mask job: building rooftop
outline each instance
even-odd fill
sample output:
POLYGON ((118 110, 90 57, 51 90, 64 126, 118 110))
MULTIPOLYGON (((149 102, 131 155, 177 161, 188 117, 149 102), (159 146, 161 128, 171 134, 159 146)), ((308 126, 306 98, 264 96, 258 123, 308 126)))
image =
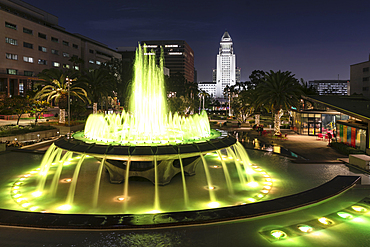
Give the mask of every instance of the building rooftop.
POLYGON ((370 119, 370 100, 362 97, 363 96, 345 96, 327 95, 323 96, 313 95, 308 96, 303 97, 305 98, 323 104, 330 108, 362 120, 369 121, 370 119))

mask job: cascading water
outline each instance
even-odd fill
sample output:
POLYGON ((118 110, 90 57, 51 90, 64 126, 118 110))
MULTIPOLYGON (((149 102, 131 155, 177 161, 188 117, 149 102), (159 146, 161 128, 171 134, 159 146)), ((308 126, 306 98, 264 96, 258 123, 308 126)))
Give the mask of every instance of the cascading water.
MULTIPOLYGON (((271 178, 265 173, 261 174, 259 167, 253 167, 243 146, 234 139, 223 135, 219 131, 211 130, 206 112, 187 117, 167 111, 163 72, 163 56, 156 67, 155 56, 147 55, 146 48, 139 47, 136 52, 135 71, 129 110, 111 114, 91 114, 86 123, 84 132, 76 133, 72 139, 60 139, 47 150, 38 171, 39 175, 34 187, 28 192, 38 198, 31 203, 17 190, 13 189, 13 199, 23 207, 30 209, 40 208, 48 208, 52 211, 61 212, 68 210, 79 213, 132 213, 195 210, 227 206, 259 200, 265 196, 271 188, 271 178), (153 181, 154 188, 147 183, 135 181, 138 176, 153 181), (106 182, 109 180, 113 183, 124 183, 124 188, 106 182), (182 174, 177 179, 176 174, 182 174), (159 186, 171 183, 171 185, 159 186), (201 162, 203 166, 197 164, 201 162)), ((28 177, 21 177, 17 183, 22 184, 28 177)))

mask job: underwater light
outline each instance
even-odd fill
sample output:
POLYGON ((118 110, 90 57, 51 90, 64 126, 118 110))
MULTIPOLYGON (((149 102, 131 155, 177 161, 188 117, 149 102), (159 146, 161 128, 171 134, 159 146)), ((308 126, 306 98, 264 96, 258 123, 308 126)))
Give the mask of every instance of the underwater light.
POLYGON ((29 208, 30 211, 34 211, 39 208, 38 206, 34 206, 29 208))
POLYGON ((157 214, 162 212, 159 210, 151 210, 153 211, 149 211, 145 213, 152 214, 157 214))
POLYGON ((28 203, 24 203, 20 206, 25 207, 27 207, 31 204, 27 202, 28 203))
POLYGON ((250 202, 255 202, 257 201, 253 198, 248 198, 247 200, 250 202))
POLYGON ((260 190, 262 191, 260 192, 265 194, 269 192, 269 190, 260 190))
POLYGON ((283 231, 279 230, 273 230, 272 229, 271 234, 274 238, 278 239, 278 240, 287 238, 287 234, 283 231))
POLYGON ((247 183, 247 186, 254 187, 258 187, 259 186, 258 182, 252 181, 254 182, 251 182, 247 183))
POLYGON ((264 186, 264 189, 269 190, 271 189, 271 186, 264 186))
POLYGON ((115 198, 117 199, 116 200, 121 202, 125 200, 125 198, 120 196, 119 196, 115 198))
POLYGON ((313 231, 313 228, 311 226, 307 225, 298 225, 298 229, 302 232, 309 233, 313 231))
POLYGON ((342 218, 347 219, 352 219, 353 217, 354 216, 350 214, 345 212, 338 212, 337 215, 342 218))
POLYGON ((42 192, 40 191, 36 191, 32 193, 32 196, 37 197, 41 196, 42 194, 42 192))
POLYGON ((261 194, 258 194, 257 197, 259 198, 261 198, 265 195, 261 194))
POLYGON ((16 190, 20 188, 21 187, 17 186, 15 186, 11 189, 16 190))
POLYGON ((368 210, 364 207, 356 205, 355 205, 351 207, 354 211, 361 213, 363 213, 367 211, 368 210))
POLYGON ((331 220, 325 217, 322 217, 318 219, 319 222, 324 225, 331 225, 335 223, 331 220))
POLYGON ((220 205, 220 203, 216 202, 212 202, 208 203, 208 206, 211 208, 218 208, 220 205))
POLYGON ((22 196, 22 194, 17 194, 12 197, 17 198, 18 198, 22 196))
POLYGON ((60 206, 57 208, 60 210, 66 211, 71 209, 73 207, 71 205, 67 204, 60 206))

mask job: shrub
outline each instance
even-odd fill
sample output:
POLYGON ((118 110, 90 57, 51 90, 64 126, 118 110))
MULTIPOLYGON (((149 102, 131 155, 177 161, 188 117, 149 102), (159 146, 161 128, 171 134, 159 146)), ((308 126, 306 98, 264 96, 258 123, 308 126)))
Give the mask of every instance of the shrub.
POLYGON ((335 150, 344 155, 355 154, 360 154, 364 153, 364 152, 356 148, 349 146, 342 142, 332 142, 331 145, 335 150))

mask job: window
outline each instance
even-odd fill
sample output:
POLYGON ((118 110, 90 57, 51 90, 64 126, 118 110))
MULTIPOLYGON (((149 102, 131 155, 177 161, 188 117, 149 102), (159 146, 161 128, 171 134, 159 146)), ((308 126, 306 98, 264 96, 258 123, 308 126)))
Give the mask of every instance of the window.
POLYGON ((42 59, 39 59, 38 62, 38 64, 45 65, 47 65, 47 61, 42 59))
POLYGON ((7 74, 16 75, 18 74, 18 71, 15 69, 5 69, 7 70, 7 74))
POLYGON ((78 49, 78 45, 77 44, 73 44, 73 48, 74 48, 78 49))
POLYGON ((365 67, 364 69, 363 67, 363 72, 369 72, 369 67, 365 67))
POLYGON ((27 34, 31 34, 32 35, 33 34, 33 30, 27 28, 23 28, 23 32, 27 34))
POLYGON ((52 54, 59 55, 59 51, 57 50, 52 49, 51 52, 52 54))
POLYGON ((65 68, 69 69, 70 67, 71 66, 67 64, 63 64, 63 68, 65 68))
POLYGON ((364 87, 363 86, 362 91, 369 91, 369 87, 364 87))
POLYGON ((369 77, 363 77, 363 82, 368 81, 369 81, 369 77))
POLYGON ((59 43, 59 39, 54 37, 51 37, 51 41, 54 42, 59 43))
POLYGON ((53 62, 53 66, 56 67, 60 67, 60 63, 58 62, 53 62))
POLYGON ((94 50, 90 49, 89 48, 89 53, 90 53, 94 54, 94 50))
POLYGON ((70 57, 69 53, 63 52, 63 57, 70 57))
POLYGON ((33 76, 34 72, 33 74, 33 71, 24 71, 24 76, 33 76))
POLYGON ((47 38, 46 34, 40 33, 39 31, 38 36, 40 38, 46 39, 47 38))
POLYGON ((32 57, 28 57, 24 56, 23 59, 25 62, 33 63, 33 58, 32 57))
POLYGON ((69 42, 65 41, 62 41, 63 45, 68 46, 69 46, 69 42))
POLYGON ((6 53, 6 58, 9 59, 14 60, 18 60, 18 55, 14 54, 6 53))
POLYGON ((98 65, 101 65, 101 62, 100 61, 96 61, 97 66, 98 65))
POLYGON ((96 63, 92 60, 89 60, 90 65, 91 64, 92 64, 96 63))
POLYGON ((10 38, 6 37, 5 40, 6 38, 6 43, 13 45, 18 45, 17 40, 15 39, 10 38))
POLYGON ((79 70, 79 66, 74 66, 75 71, 76 70, 79 70))
POLYGON ((40 46, 38 47, 39 51, 46 52, 47 52, 47 48, 42 46, 40 46))
POLYGON ((27 43, 28 42, 23 42, 23 46, 26 48, 34 49, 33 48, 33 44, 27 43))
POLYGON ((7 27, 12 29, 17 30, 17 25, 7 22, 5 22, 5 27, 7 27))

